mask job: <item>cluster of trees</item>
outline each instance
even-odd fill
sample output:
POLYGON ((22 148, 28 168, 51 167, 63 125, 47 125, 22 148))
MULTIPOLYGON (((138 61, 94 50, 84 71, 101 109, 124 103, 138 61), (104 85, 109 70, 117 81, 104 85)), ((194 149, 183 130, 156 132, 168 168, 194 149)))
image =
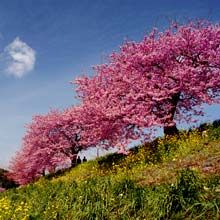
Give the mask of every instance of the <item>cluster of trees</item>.
POLYGON ((184 25, 172 24, 165 32, 160 32, 155 29, 140 42, 125 42, 118 51, 111 54, 106 64, 96 66, 92 77, 83 76, 72 81, 76 88, 77 97, 80 101, 80 105, 71 107, 63 111, 54 110, 45 115, 34 116, 32 122, 28 125, 21 149, 12 160, 10 168, 10 176, 18 183, 25 184, 35 179, 43 174, 45 170, 52 171, 58 166, 65 164, 70 160, 74 166, 77 154, 80 150, 95 146, 107 148, 118 145, 120 153, 126 153, 125 146, 132 140, 147 139, 155 127, 163 127, 165 135, 171 135, 177 133, 176 123, 184 121, 189 122, 194 120, 193 116, 204 114, 200 106, 204 103, 220 103, 220 25, 206 22, 192 22, 184 25))

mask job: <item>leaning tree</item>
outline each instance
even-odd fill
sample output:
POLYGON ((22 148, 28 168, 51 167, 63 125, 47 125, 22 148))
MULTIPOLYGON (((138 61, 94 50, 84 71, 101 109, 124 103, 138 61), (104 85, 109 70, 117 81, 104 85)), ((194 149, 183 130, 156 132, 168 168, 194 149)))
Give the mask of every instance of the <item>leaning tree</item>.
POLYGON ((220 99, 220 28, 219 24, 213 24, 206 22, 192 22, 185 25, 174 24, 169 28, 163 32, 159 32, 155 29, 140 42, 125 42, 120 48, 119 52, 112 53, 109 58, 108 63, 94 67, 96 73, 90 78, 85 76, 79 78, 74 81, 77 87, 78 96, 82 102, 89 102, 101 109, 108 115, 119 118, 128 125, 127 128, 132 128, 136 131, 140 131, 155 126, 162 126, 166 135, 177 133, 176 122, 180 121, 184 121, 190 122, 194 120, 194 115, 203 115, 202 104, 219 103, 220 99))
MULTIPOLYGON (((52 172, 57 168, 64 166, 71 162, 71 166, 75 166, 77 154, 82 150, 86 150, 90 147, 95 147, 108 148, 122 143, 122 140, 127 140, 127 138, 123 137, 122 126, 122 122, 118 119, 107 116, 104 113, 101 108, 96 108, 90 103, 83 103, 83 105, 70 107, 61 112, 53 110, 46 114, 34 116, 32 122, 27 125, 27 129, 23 140, 22 147, 11 161, 10 170, 8 176, 19 184, 26 184, 34 180, 43 175, 44 175, 45 171, 52 172)), ((120 149, 120 152, 125 153, 124 149, 120 149)))
POLYGON ((86 146, 80 145, 79 142, 81 138, 81 127, 77 124, 76 115, 74 112, 75 108, 71 108, 63 111, 64 112, 55 111, 51 111, 44 115, 40 115, 34 116, 32 122, 27 125, 26 133, 23 139, 22 147, 11 161, 9 177, 10 177, 20 184, 25 184, 32 181, 37 178, 43 175, 45 171, 52 172, 58 167, 65 165, 70 161, 72 166, 76 165, 75 164, 77 155, 80 150, 88 148, 86 146))

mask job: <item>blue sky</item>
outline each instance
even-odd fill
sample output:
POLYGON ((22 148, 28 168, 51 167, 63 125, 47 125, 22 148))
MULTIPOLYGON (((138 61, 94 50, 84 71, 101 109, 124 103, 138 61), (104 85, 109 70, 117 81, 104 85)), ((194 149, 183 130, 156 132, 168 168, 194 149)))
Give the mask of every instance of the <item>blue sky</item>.
MULTIPOLYGON (((21 140, 25 130, 24 125, 31 121, 32 116, 39 113, 45 113, 51 108, 63 108, 75 104, 74 93, 69 82, 84 71, 92 75, 91 66, 103 62, 103 57, 119 47, 125 38, 139 40, 155 26, 161 29, 168 24, 170 19, 175 19, 181 21, 194 18, 205 18, 218 23, 220 19, 220 5, 218 0, 187 0, 183 1, 171 0, 83 0, 79 1, 73 0, 0 0, 0 98, 1 102, 0 109, 0 167, 7 167, 9 160, 21 146, 21 140)), ((216 105, 207 109, 208 116, 207 121, 220 117, 220 107, 216 105)))

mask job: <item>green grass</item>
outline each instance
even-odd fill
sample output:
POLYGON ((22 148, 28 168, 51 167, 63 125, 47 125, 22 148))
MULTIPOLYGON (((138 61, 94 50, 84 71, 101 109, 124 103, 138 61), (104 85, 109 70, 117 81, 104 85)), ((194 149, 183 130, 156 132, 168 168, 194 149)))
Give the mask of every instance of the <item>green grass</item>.
POLYGON ((36 182, 23 187, 11 189, 5 192, 0 194, 0 220, 15 219, 37 219, 41 220, 54 219, 74 219, 78 220, 95 219, 99 220, 116 219, 120 220, 129 219, 156 219, 160 220, 171 219, 220 219, 220 127, 209 126, 207 136, 202 137, 200 133, 196 130, 189 133, 182 131, 179 136, 165 139, 158 139, 154 143, 150 143, 137 147, 127 156, 113 154, 80 165, 62 174, 51 175, 41 179, 36 182))

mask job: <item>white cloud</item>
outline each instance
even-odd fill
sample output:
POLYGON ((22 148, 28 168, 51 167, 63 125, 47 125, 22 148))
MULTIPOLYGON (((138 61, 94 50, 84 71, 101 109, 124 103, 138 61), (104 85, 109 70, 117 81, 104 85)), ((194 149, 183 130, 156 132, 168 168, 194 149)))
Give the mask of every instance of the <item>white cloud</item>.
POLYGON ((6 63, 7 61, 5 70, 9 75, 13 75, 16 77, 20 78, 22 77, 29 72, 34 69, 34 67, 36 59, 36 53, 34 49, 33 49, 24 42, 19 39, 19 37, 16 37, 13 42, 10 43, 5 49, 6 63))

